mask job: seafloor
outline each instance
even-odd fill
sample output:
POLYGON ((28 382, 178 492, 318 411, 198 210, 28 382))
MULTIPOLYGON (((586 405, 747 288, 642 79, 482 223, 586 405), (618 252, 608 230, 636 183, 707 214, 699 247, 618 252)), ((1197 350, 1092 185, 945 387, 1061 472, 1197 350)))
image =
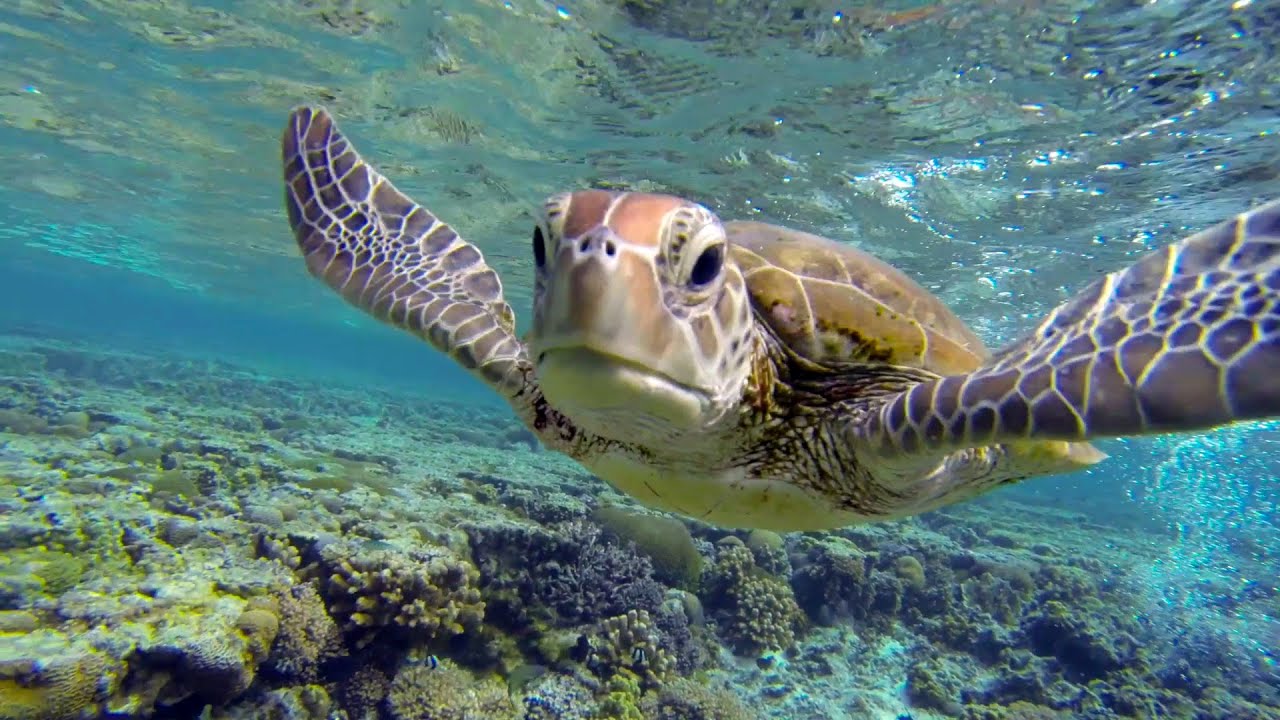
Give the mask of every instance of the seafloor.
MULTIPOLYGON (((1170 623, 1138 581, 1165 539, 1091 522, 1091 518, 999 497, 909 521, 821 534, 731 532, 643 511, 559 457, 541 451, 505 414, 386 392, 280 378, 222 363, 113 353, 43 338, 6 341, 0 362, 0 719, 143 718, 385 718, 391 720, 594 718, 659 719, 804 718, 1280 718, 1280 672, 1262 655, 1241 653, 1214 622, 1170 623)), ((1221 616, 1280 611, 1275 589, 1266 584, 1213 590, 1221 616)))

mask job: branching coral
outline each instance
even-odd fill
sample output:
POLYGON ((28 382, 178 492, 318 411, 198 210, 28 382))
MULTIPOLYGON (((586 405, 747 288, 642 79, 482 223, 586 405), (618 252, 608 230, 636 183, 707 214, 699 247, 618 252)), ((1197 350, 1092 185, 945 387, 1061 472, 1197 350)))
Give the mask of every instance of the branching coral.
POLYGON ((621 614, 633 609, 656 611, 663 600, 665 588, 654 579, 651 561, 632 547, 606 539, 597 525, 583 521, 572 521, 557 526, 554 532, 530 526, 474 526, 466 528, 476 554, 480 558, 486 599, 499 607, 494 616, 509 627, 525 627, 534 618, 550 620, 560 625, 572 625, 621 614))
POLYGON ((630 609, 656 610, 663 598, 664 588, 653 579, 651 562, 632 548, 608 541, 602 537, 599 527, 586 522, 570 522, 563 529, 568 537, 576 540, 574 550, 564 561, 550 560, 538 567, 536 581, 537 593, 561 618, 580 621, 619 614, 630 609))
POLYGON ((648 612, 641 610, 632 610, 625 614, 606 619, 600 623, 597 632, 589 640, 591 648, 587 665, 601 678, 608 679, 622 671, 628 671, 637 677, 642 687, 649 688, 660 686, 671 674, 674 668, 667 649, 663 645, 661 636, 648 612))
POLYGON ((321 662, 344 654, 340 632, 312 583, 304 583, 295 586, 279 596, 279 631, 267 662, 269 669, 295 682, 312 682, 317 679, 321 662))
POLYGON ((338 697, 348 717, 354 720, 377 717, 377 709, 389 692, 391 679, 381 668, 365 664, 357 667, 352 673, 340 686, 338 697))
POLYGON ((255 551, 257 556, 279 564, 292 570, 297 570, 302 563, 298 549, 287 540, 268 533, 260 533, 255 540, 255 551))
POLYGON ((718 542, 716 562, 706 573, 706 585, 709 596, 713 601, 722 634, 741 651, 765 652, 789 649, 794 644, 797 630, 803 617, 792 590, 787 583, 757 567, 752 552, 738 538, 730 536, 718 542))
POLYGON ((358 649, 370 645, 384 629, 395 628, 397 636, 410 643, 426 643, 461 633, 480 624, 486 609, 476 585, 479 574, 475 566, 440 545, 408 552, 349 540, 325 544, 319 551, 320 586, 331 611, 358 649))
POLYGON ((962 598, 965 604, 989 615, 997 622, 1003 625, 1012 624, 1019 616, 1023 603, 1023 595, 1008 581, 996 575, 985 574, 964 580, 959 587, 962 598))
POLYGON ((664 645, 669 649, 675 671, 681 675, 687 675, 699 669, 707 663, 710 654, 707 647, 711 641, 703 621, 701 605, 695 595, 679 590, 671 590, 658 613, 653 615, 655 625, 662 634, 664 645))

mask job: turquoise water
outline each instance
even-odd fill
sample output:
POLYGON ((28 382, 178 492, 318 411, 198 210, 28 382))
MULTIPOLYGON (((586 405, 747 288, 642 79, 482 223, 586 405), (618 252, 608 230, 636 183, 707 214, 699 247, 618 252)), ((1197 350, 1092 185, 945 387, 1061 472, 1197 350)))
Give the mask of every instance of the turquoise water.
POLYGON ((1272 423, 1250 423, 1199 435, 1100 441, 1112 459, 1087 471, 1033 481, 919 518, 809 535, 736 532, 647 512, 561 456, 537 450, 500 398, 421 342, 369 319, 305 273, 284 214, 278 144, 290 108, 323 104, 367 159, 480 248, 501 275, 521 333, 529 328, 534 269, 528 238, 541 199, 566 189, 605 187, 681 194, 731 218, 771 221, 852 243, 904 269, 955 309, 993 348, 1006 343, 1096 276, 1280 194, 1279 2, 772 2, 509 2, 96 0, 54 3, 0 2, 0 237, 6 252, 0 278, 0 717, 801 718, 1280 717, 1278 436, 1272 423))

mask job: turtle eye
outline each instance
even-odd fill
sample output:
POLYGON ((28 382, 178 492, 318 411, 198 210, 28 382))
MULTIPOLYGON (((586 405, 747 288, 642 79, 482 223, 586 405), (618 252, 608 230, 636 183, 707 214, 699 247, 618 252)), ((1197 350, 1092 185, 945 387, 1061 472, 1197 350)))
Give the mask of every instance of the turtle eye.
POLYGON ((532 239, 532 246, 536 269, 543 269, 546 263, 546 252, 544 236, 541 227, 535 227, 532 239))
POLYGON ((724 245, 718 243, 703 250, 695 262, 690 274, 689 282, 692 287, 703 287, 714 281, 718 276, 723 266, 724 258, 724 245))

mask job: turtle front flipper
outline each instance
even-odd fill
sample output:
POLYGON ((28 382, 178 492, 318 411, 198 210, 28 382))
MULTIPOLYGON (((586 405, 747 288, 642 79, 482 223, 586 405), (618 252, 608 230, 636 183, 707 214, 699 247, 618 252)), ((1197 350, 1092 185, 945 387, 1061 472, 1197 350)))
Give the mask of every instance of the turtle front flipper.
POLYGON ((479 249, 461 239, 452 228, 402 193, 363 160, 323 108, 299 107, 292 112, 282 138, 282 155, 288 218, 309 271, 357 307, 380 320, 420 336, 510 399, 525 389, 530 368, 523 345, 515 334, 514 312, 505 300, 498 274, 486 264, 479 249))
POLYGON ((1126 269, 1100 278, 1071 300, 1054 310, 1035 330, 972 373, 943 378, 915 386, 890 399, 856 426, 857 438, 886 455, 909 455, 1027 440, 1082 440, 1099 437, 1202 430, 1238 421, 1280 416, 1280 204, 1277 200, 1147 255, 1126 269))

